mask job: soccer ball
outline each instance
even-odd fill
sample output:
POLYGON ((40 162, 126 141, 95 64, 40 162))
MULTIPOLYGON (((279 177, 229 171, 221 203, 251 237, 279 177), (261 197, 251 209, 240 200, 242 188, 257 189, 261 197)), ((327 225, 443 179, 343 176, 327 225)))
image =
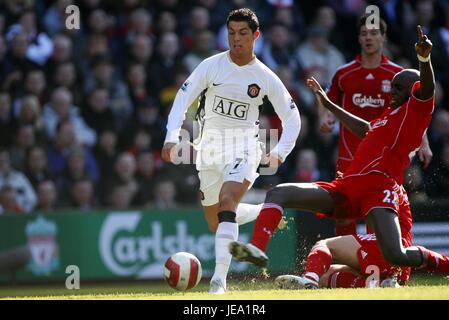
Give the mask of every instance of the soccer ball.
POLYGON ((179 252, 170 256, 167 260, 164 266, 164 278, 168 285, 175 289, 182 291, 188 290, 194 288, 198 284, 201 279, 202 275, 202 269, 201 264, 197 257, 190 253, 184 252, 179 252))

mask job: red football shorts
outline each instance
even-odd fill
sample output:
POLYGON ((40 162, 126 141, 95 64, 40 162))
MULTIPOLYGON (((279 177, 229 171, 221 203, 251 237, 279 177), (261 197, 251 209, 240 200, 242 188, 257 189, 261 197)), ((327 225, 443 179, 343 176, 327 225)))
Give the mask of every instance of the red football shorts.
POLYGON ((332 182, 315 182, 315 184, 330 193, 337 206, 331 214, 317 213, 317 216, 338 219, 364 219, 371 209, 376 208, 388 208, 393 210, 399 214, 399 203, 402 203, 404 195, 399 185, 392 179, 382 174, 373 173, 368 175, 347 177, 342 179, 333 180, 332 182))
POLYGON ((383 257, 378 246, 377 240, 375 234, 367 234, 365 235, 356 235, 355 238, 361 246, 357 251, 357 255, 360 267, 360 272, 366 276, 375 275, 372 273, 378 272, 380 280, 393 276, 397 276, 398 282, 402 284, 410 279, 411 267, 404 267, 394 266, 386 262, 383 257))

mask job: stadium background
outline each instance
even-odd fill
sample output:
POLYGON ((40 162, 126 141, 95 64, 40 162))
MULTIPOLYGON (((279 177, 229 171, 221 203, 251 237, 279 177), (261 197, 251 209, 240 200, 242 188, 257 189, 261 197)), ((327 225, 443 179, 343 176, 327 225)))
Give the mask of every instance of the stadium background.
MULTIPOLYGON (((262 37, 257 41, 256 50, 258 57, 279 75, 300 108, 303 126, 295 148, 275 176, 260 177, 244 201, 259 203, 270 186, 287 181, 303 182, 332 179, 335 162, 337 134, 325 135, 317 131, 314 97, 304 84, 306 77, 314 75, 325 87, 337 67, 353 59, 358 51, 356 23, 368 4, 376 4, 388 25, 388 41, 384 53, 395 62, 405 67, 418 67, 413 47, 416 24, 421 24, 434 43, 432 58, 437 81, 436 110, 428 134, 434 157, 430 167, 424 170, 416 158, 406 173, 406 186, 414 209, 415 242, 449 254, 449 0, 350 1, 232 0, 130 0, 116 1, 86 0, 82 1, 4 0, 0 6, 0 283, 59 280, 65 277, 65 266, 72 264, 79 265, 85 279, 115 279, 119 278, 160 277, 162 263, 169 253, 185 248, 202 257, 207 274, 213 263, 213 235, 208 232, 199 206, 197 176, 193 165, 175 166, 161 162, 160 152, 165 134, 165 120, 177 90, 191 71, 205 58, 227 48, 225 20, 230 9, 248 6, 255 10, 261 22, 262 37), (66 7, 73 3, 80 8, 81 27, 78 31, 65 28, 66 7), (107 254, 100 241, 109 235, 111 245, 107 254)), ((332 222, 289 211, 290 228, 276 237, 270 249, 272 254, 283 253, 273 260, 273 272, 292 271, 300 264, 309 246, 317 240, 333 234, 332 222)), ((279 130, 280 124, 269 105, 261 113, 261 128, 279 130)), ((235 273, 251 271, 235 263, 233 269, 235 273)), ((246 226, 241 235, 249 236, 252 226, 246 226)), ((192 131, 192 121, 186 121, 185 128, 192 131)))

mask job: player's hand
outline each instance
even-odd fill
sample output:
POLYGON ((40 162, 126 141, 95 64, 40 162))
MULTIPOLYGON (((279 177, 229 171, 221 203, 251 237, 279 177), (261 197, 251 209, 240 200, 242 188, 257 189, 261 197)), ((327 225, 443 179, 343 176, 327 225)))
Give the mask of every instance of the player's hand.
POLYGON ((325 92, 321 86, 318 82, 314 77, 312 77, 307 79, 307 84, 310 89, 314 92, 319 102, 324 106, 326 101, 328 100, 327 94, 325 92))
POLYGON ((418 40, 415 46, 416 53, 420 56, 425 58, 429 56, 433 46, 432 42, 428 39, 428 37, 424 34, 420 25, 417 25, 416 31, 417 29, 418 40))
POLYGON ((418 154, 419 158, 422 163, 423 167, 423 169, 426 169, 429 165, 431 162, 433 157, 433 153, 428 144, 424 145, 423 144, 419 150, 418 149, 418 154))
POLYGON ((325 133, 329 133, 333 132, 336 122, 336 117, 330 112, 326 110, 326 112, 323 112, 319 118, 319 128, 321 132, 325 133))
POLYGON ((167 162, 172 162, 173 155, 176 149, 177 148, 175 148, 177 144, 175 143, 165 143, 162 149, 162 159, 167 162))

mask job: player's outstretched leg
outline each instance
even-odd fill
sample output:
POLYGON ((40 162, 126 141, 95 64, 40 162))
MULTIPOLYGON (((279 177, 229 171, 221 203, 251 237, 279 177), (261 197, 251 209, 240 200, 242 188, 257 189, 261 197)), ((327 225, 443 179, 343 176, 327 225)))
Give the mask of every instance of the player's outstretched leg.
POLYGON ((328 192, 314 184, 308 183, 288 183, 276 186, 267 192, 265 202, 259 215, 256 221, 250 244, 247 245, 239 242, 232 242, 229 249, 234 258, 240 261, 245 261, 263 267, 267 266, 268 258, 264 253, 268 245, 269 241, 279 224, 283 216, 283 208, 294 208, 313 212, 318 211, 326 213, 330 213, 333 209, 335 205, 333 199, 328 192))

